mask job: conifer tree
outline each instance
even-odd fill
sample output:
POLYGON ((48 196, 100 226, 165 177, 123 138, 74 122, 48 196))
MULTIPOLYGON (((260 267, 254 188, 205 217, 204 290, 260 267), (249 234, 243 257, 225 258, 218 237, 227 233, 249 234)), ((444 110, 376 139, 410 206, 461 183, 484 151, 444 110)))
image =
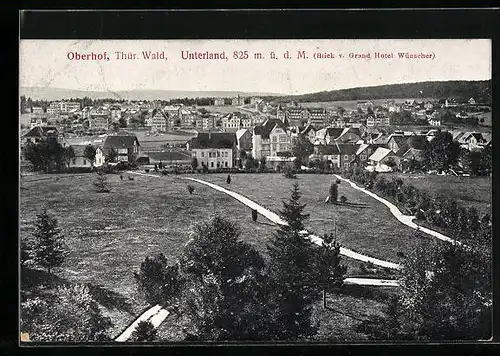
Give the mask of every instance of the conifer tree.
POLYGON ((318 250, 317 260, 316 258, 317 265, 316 269, 319 276, 318 281, 323 291, 323 307, 326 308, 326 292, 332 289, 340 287, 343 282, 344 276, 347 271, 347 266, 341 265, 340 244, 334 239, 337 237, 332 234, 325 234, 323 237, 323 241, 322 245, 318 250))
POLYGON ((97 175, 97 176, 93 182, 93 184, 95 188, 98 193, 105 193, 109 192, 108 181, 107 183, 107 178, 104 172, 98 170, 97 175))
POLYGON ((309 216, 309 214, 304 214, 303 211, 306 205, 307 204, 300 204, 299 201, 301 195, 297 181, 293 185, 290 201, 283 202, 283 209, 279 211, 281 215, 287 223, 289 225, 281 228, 285 230, 290 230, 298 232, 304 230, 304 222, 309 216))
POLYGON ((317 330, 316 326, 312 325, 311 319, 312 309, 311 304, 319 296, 317 282, 317 273, 315 269, 315 247, 299 233, 304 229, 304 220, 308 219, 308 214, 303 213, 306 204, 300 204, 299 200, 301 196, 297 182, 293 187, 290 200, 283 203, 283 209, 280 213, 287 224, 280 226, 268 247, 270 261, 268 267, 268 274, 273 286, 269 299, 273 315, 269 316, 278 327, 274 331, 273 338, 281 340, 298 340, 315 334, 317 330))
POLYGON ((52 268, 60 266, 64 261, 67 252, 64 243, 61 231, 58 227, 57 219, 49 214, 45 208, 38 214, 35 224, 35 230, 33 234, 34 238, 34 259, 37 264, 47 269, 48 273, 50 273, 52 268))

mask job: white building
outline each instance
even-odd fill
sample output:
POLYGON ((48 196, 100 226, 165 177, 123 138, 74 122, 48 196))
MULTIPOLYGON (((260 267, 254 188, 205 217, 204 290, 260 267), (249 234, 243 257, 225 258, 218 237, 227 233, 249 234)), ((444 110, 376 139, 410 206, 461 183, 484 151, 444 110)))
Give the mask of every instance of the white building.
POLYGON ((105 162, 105 157, 103 152, 101 148, 99 147, 96 148, 96 154, 93 161, 89 158, 85 156, 85 150, 88 145, 72 145, 73 151, 75 155, 74 157, 70 159, 69 164, 69 168, 87 168, 98 167, 102 166, 105 162))
POLYGON ((235 164, 237 142, 235 133, 230 133, 210 132, 208 133, 198 133, 198 136, 193 138, 188 142, 187 147, 192 153, 192 157, 197 159, 198 164, 197 168, 203 168, 205 165, 210 170, 214 170, 218 168, 233 168, 235 164))
POLYGON ((279 119, 268 119, 261 125, 254 127, 254 132, 252 140, 252 156, 257 159, 264 157, 274 157, 278 155, 278 153, 291 152, 291 134, 279 119))

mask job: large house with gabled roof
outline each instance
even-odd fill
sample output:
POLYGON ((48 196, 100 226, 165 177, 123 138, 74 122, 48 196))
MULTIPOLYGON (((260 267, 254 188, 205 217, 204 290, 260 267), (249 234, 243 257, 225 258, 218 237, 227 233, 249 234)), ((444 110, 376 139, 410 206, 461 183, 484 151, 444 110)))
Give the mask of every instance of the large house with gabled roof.
POLYGON ((235 164, 235 159, 237 156, 237 140, 236 133, 218 132, 209 132, 207 133, 198 133, 197 137, 192 138, 187 144, 187 148, 192 152, 192 157, 197 159, 198 164, 197 168, 203 168, 205 165, 210 171, 219 168, 233 168, 235 164))
POLYGON ((68 168, 85 168, 92 169, 92 167, 99 167, 105 164, 105 157, 103 151, 100 147, 96 147, 96 154, 93 160, 92 160, 85 155, 85 150, 90 145, 71 145, 73 153, 73 157, 69 161, 68 168))
POLYGON ((133 163, 137 157, 140 153, 140 143, 135 135, 111 135, 106 137, 103 147, 104 155, 109 156, 112 150, 116 153, 115 157, 112 161, 119 162, 126 162, 133 163))
POLYGON ((252 139, 252 156, 257 159, 264 157, 275 157, 282 153, 291 151, 291 134, 287 127, 281 120, 268 118, 262 125, 258 125, 254 127, 254 131, 252 139))

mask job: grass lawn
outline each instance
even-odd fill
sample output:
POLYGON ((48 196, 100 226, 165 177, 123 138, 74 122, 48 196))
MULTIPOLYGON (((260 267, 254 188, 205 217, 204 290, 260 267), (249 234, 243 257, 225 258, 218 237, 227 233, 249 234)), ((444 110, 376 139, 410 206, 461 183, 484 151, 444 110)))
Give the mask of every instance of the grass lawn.
MULTIPOLYGON (((339 196, 344 195, 350 202, 364 204, 365 208, 345 206, 338 206, 324 203, 334 176, 306 174, 299 175, 297 180, 285 178, 282 174, 233 174, 230 186, 226 182, 227 174, 199 174, 198 178, 220 185, 243 195, 272 210, 282 209, 282 199, 289 199, 293 182, 298 181, 302 195, 301 201, 306 204, 305 212, 311 215, 305 225, 307 229, 321 235, 334 232, 334 222, 337 221, 337 240, 345 247, 370 256, 394 262, 399 262, 398 252, 403 252, 419 238, 414 230, 400 223, 390 212, 388 208, 376 200, 342 182, 339 186, 339 196)), ((261 215, 258 220, 264 220, 261 215)))
POLYGON ((402 178, 405 182, 413 185, 417 188, 428 191, 431 195, 440 195, 446 197, 452 198, 457 200, 459 204, 465 207, 475 207, 479 212, 483 214, 487 213, 491 215, 492 203, 492 177, 466 177, 444 176, 420 174, 386 173, 389 176, 396 176, 402 178))
MULTIPOLYGON (((30 235, 36 215, 44 206, 57 217, 66 239, 70 254, 62 267, 53 271, 62 281, 90 283, 114 323, 112 335, 116 336, 148 306, 137 292, 132 273, 147 256, 162 252, 172 261, 178 256, 189 237, 191 225, 210 216, 214 210, 238 223, 241 228, 241 239, 253 244, 262 252, 266 249, 262 243, 276 227, 263 221, 255 223, 251 220, 250 209, 240 204, 236 204, 232 197, 196 183, 194 193, 190 196, 186 187, 188 182, 172 176, 157 178, 142 176, 134 176, 135 180, 120 180, 119 175, 107 175, 112 193, 96 193, 91 185, 95 174, 76 175, 41 175, 28 178, 24 181, 20 199, 20 235, 22 239, 30 235), (38 179, 29 183, 29 179, 38 179)), ((44 280, 43 273, 34 271, 38 278, 24 278, 22 289, 28 288, 26 280, 44 280)))
MULTIPOLYGON (((132 274, 147 256, 162 252, 172 261, 178 256, 189 237, 191 224, 209 217, 214 210, 237 222, 241 229, 240 239, 251 243, 265 256, 267 242, 276 229, 275 225, 260 216, 255 224, 251 219, 250 209, 231 197, 206 186, 185 180, 175 175, 152 177, 134 175, 135 180, 120 180, 119 175, 108 175, 111 193, 95 193, 92 186, 93 174, 74 175, 41 175, 25 178, 21 192, 20 210, 21 238, 28 238, 36 215, 44 205, 57 217, 66 239, 70 254, 62 267, 54 270, 54 276, 35 269, 26 269, 22 274, 22 290, 35 295, 53 290, 56 285, 64 283, 89 283, 92 292, 103 308, 104 314, 111 317, 114 324, 111 335, 115 337, 148 307, 138 292, 132 274), (195 187, 194 193, 189 195, 186 188, 189 183, 195 187), (49 288, 41 289, 39 284, 46 284, 49 288)), ((344 184, 340 185, 340 193, 353 202, 369 204, 365 209, 324 205, 324 198, 333 177, 320 175, 301 175, 298 179, 310 218, 308 228, 319 233, 328 232, 333 229, 332 217, 337 216, 339 240, 347 247, 376 257, 395 260, 397 251, 403 251, 412 240, 411 230, 395 220, 386 209, 374 200, 344 184)), ((397 292, 393 289, 367 288, 346 285, 340 294, 330 294, 328 298, 329 309, 323 309, 320 300, 314 307, 314 319, 321 324, 316 340, 365 340, 366 336, 357 332, 356 327, 362 319, 382 313, 388 295, 397 292)), ((293 182, 278 174, 232 174, 232 181, 228 188, 243 193, 256 201, 274 209, 281 208, 281 199, 287 198, 293 182)), ((187 321, 172 315, 157 329, 160 339, 180 342, 183 338, 181 326, 187 321)), ((349 276, 365 276, 370 274, 362 270, 363 263, 345 258, 349 276)), ((208 181, 227 186, 225 174, 196 175, 208 181)), ((381 278, 394 276, 384 270, 372 275, 381 278)))

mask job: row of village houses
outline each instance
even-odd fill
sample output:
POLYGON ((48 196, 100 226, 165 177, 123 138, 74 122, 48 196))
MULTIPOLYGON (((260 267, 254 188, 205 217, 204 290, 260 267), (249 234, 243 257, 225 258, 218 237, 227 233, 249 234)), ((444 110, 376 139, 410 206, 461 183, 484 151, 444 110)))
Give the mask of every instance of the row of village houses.
MULTIPOLYGON (((206 130, 218 128, 225 131, 233 132, 241 128, 250 128, 262 122, 262 116, 258 115, 248 115, 237 112, 227 114, 211 113, 202 114, 194 108, 187 107, 180 105, 172 105, 159 108, 145 110, 143 114, 137 111, 131 112, 115 107, 97 107, 99 108, 86 107, 80 111, 72 113, 72 121, 69 127, 73 130, 82 130, 95 133, 103 133, 109 130, 113 122, 119 122, 123 117, 129 126, 132 119, 135 115, 144 115, 145 125, 152 132, 163 132, 179 128, 187 129, 206 130), (87 122, 87 128, 83 130, 83 121, 87 122)), ((48 126, 48 120, 46 116, 37 115, 31 118, 30 125, 30 129, 36 126, 48 126)))
MULTIPOLYGON (((251 128, 262 123, 268 115, 255 112, 251 114, 243 114, 239 111, 228 114, 214 113, 200 113, 195 106, 174 105, 162 106, 160 101, 131 103, 106 103, 97 107, 86 106, 80 110, 80 103, 68 101, 51 102, 47 110, 47 114, 57 114, 59 119, 64 118, 73 120, 69 126, 72 131, 82 132, 104 133, 111 128, 112 123, 116 123, 123 118, 129 126, 132 120, 140 116, 144 119, 145 125, 153 132, 161 132, 179 128, 203 131, 217 129, 227 132, 234 132, 240 129, 251 128)), ((443 104, 435 101, 418 102, 414 100, 407 100, 397 104, 395 100, 386 100, 379 105, 375 105, 372 101, 362 101, 357 103, 357 110, 314 108, 303 107, 295 101, 285 104, 279 104, 276 108, 276 118, 293 126, 303 126, 309 124, 319 128, 330 126, 342 128, 353 122, 359 121, 359 110, 363 113, 363 123, 368 127, 385 127, 391 124, 390 113, 403 110, 410 111, 414 120, 432 126, 442 126, 443 108, 459 106, 453 99, 446 99, 443 104)), ((47 125, 47 119, 37 114, 43 109, 34 107, 32 112, 36 115, 31 120, 30 127, 47 125)), ((250 102, 256 106, 262 112, 271 111, 272 107, 265 106, 266 110, 259 107, 264 101, 258 98, 251 98, 250 102)), ((462 110, 455 116, 459 119, 470 119, 469 115, 462 110)), ((475 100, 470 97, 468 104, 475 105, 475 100)), ((236 100, 243 100, 241 96, 236 100)))
MULTIPOLYGON (((293 101, 287 105, 278 105, 277 110, 276 117, 282 121, 286 120, 292 125, 299 126, 305 123, 311 124, 316 127, 328 126, 345 127, 348 122, 355 117, 362 113, 367 127, 382 127, 391 125, 390 114, 405 111, 410 112, 414 121, 427 124, 431 126, 443 126, 442 117, 447 108, 455 108, 459 106, 454 100, 447 99, 441 104, 435 101, 418 102, 412 99, 398 103, 394 100, 386 100, 379 105, 375 105, 372 101, 361 101, 357 103, 357 110, 346 110, 342 108, 335 109, 302 107, 299 103, 293 101)), ((462 110, 455 116, 459 119, 467 120, 471 118, 469 114, 462 110)), ((467 103, 475 106, 475 100, 471 97, 467 103)))
MULTIPOLYGON (((193 157, 197 157, 198 169, 206 165, 209 169, 232 168, 237 165, 242 150, 259 160, 265 157, 268 168, 293 160, 290 156, 293 140, 300 134, 307 138, 314 146, 314 153, 308 158, 323 160, 338 168, 348 168, 355 164, 363 166, 368 164, 379 166, 391 159, 399 169, 404 162, 412 159, 421 160, 424 140, 430 141, 438 133, 437 129, 424 132, 396 132, 386 135, 376 130, 371 130, 361 124, 353 124, 344 128, 332 127, 317 129, 310 125, 300 131, 279 119, 270 118, 252 128, 239 129, 235 132, 201 132, 186 144, 190 155, 178 159, 188 164, 193 157)), ((139 159, 154 163, 146 154, 141 153, 140 144, 135 135, 108 135, 103 143, 94 143, 100 150, 93 165, 98 166, 104 163, 104 156, 112 149, 117 152, 116 161, 129 161, 139 159)), ((464 148, 471 150, 481 149, 491 144, 491 135, 477 132, 453 132, 453 139, 464 148)), ((63 146, 70 145, 54 126, 36 126, 22 137, 22 144, 39 141, 52 138, 58 140, 63 146)), ((79 144, 74 150, 76 157, 70 162, 69 167, 80 167, 92 164, 83 154, 85 145, 79 144)))
MULTIPOLYGON (((225 132, 234 132, 240 129, 249 129, 262 123, 267 117, 262 115, 249 115, 238 112, 223 114, 202 114, 192 108, 186 108, 182 106, 168 106, 158 109, 151 109, 147 113, 145 120, 145 126, 149 128, 151 132, 163 132, 178 128, 191 129, 206 131, 216 128, 225 132)), ((289 125, 294 126, 312 125, 319 128, 329 126, 344 128, 353 122, 348 114, 344 115, 337 115, 325 109, 307 108, 288 108, 284 109, 279 106, 276 117, 289 125)), ((121 110, 112 107, 108 109, 100 108, 85 108, 80 112, 80 117, 88 122, 88 127, 86 131, 97 133, 104 133, 110 129, 112 122, 116 122, 122 118, 121 110)), ((390 118, 386 113, 376 112, 366 115, 365 124, 368 128, 390 126, 390 118)), ((47 118, 39 116, 31 119, 30 128, 49 125, 47 118)), ((431 126, 441 126, 441 120, 437 119, 435 110, 432 114, 423 113, 431 126)), ((82 120, 74 119, 73 129, 83 128, 82 120)), ((128 116, 127 125, 129 125, 130 116, 128 116)))

